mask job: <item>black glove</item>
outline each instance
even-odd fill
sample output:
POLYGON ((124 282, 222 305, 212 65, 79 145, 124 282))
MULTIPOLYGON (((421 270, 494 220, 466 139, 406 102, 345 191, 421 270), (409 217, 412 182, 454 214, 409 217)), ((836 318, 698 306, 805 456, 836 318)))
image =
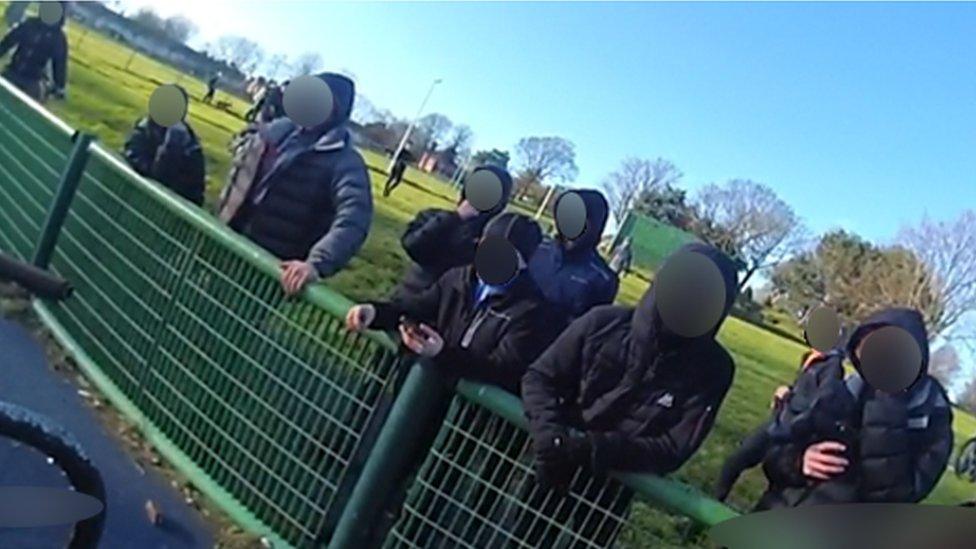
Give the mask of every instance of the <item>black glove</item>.
POLYGON ((535 468, 538 481, 544 488, 551 489, 563 496, 567 494, 575 472, 579 466, 588 463, 592 445, 588 437, 583 433, 573 434, 563 428, 554 428, 537 434, 533 437, 533 441, 536 457, 535 468))

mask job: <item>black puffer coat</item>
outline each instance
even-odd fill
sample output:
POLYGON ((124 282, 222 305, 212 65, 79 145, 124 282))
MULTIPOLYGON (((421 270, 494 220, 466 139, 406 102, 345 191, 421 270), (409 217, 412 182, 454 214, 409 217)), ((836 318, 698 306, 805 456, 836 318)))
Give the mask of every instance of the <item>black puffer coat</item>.
POLYGON ((394 292, 395 297, 423 291, 435 283, 442 274, 451 268, 471 264, 474 259, 477 243, 486 224, 506 206, 512 187, 512 179, 506 170, 493 166, 482 166, 475 170, 490 170, 502 181, 503 195, 499 207, 464 221, 454 210, 427 209, 420 212, 409 224, 401 239, 402 246, 412 261, 407 273, 394 292))
POLYGON ((67 77, 68 44, 63 28, 64 16, 56 25, 48 25, 38 17, 32 17, 10 30, 0 41, 0 58, 11 48, 17 48, 7 70, 12 75, 24 80, 38 81, 44 78, 46 67, 50 62, 55 88, 62 89, 66 86, 67 77))
POLYGON ((481 307, 475 307, 474 298, 477 276, 472 266, 450 269, 433 286, 419 293, 409 294, 390 302, 373 302, 377 315, 371 328, 392 330, 397 327, 401 315, 427 324, 436 330, 445 341, 444 349, 432 361, 451 381, 464 377, 500 386, 514 393, 518 393, 520 380, 528 365, 546 348, 556 335, 548 321, 551 311, 530 277, 523 273, 504 294, 492 296, 481 307))
POLYGON ((138 121, 125 143, 123 153, 130 166, 141 175, 156 180, 182 197, 198 205, 203 205, 205 189, 205 158, 199 142, 195 134, 188 124, 181 122, 167 128, 157 124, 147 117, 138 121))
POLYGON ((331 276, 347 264, 366 240, 372 220, 373 210, 370 182, 363 159, 353 146, 347 128, 355 94, 353 82, 344 76, 331 73, 316 75, 329 85, 334 99, 334 112, 322 128, 300 129, 288 118, 281 118, 259 131, 249 133, 240 147, 218 207, 218 216, 235 230, 247 236, 279 258, 286 260, 305 260, 313 264, 321 277, 331 276))
MULTIPOLYGON (((672 335, 663 327, 655 305, 653 286, 634 309, 612 306, 599 306, 574 321, 529 369, 522 381, 522 393, 533 436, 558 428, 571 428, 586 431, 592 444, 591 467, 594 471, 625 470, 663 474, 676 470, 695 452, 711 429, 719 408, 732 382, 735 367, 730 356, 714 339, 715 331, 697 338, 687 339, 672 335)), ((715 262, 725 280, 727 295, 723 317, 728 314, 736 293, 736 269, 730 260, 715 248, 698 243, 686 245, 682 250, 704 254, 715 262)))
POLYGON ((852 431, 842 442, 848 446, 848 457, 852 464, 845 473, 828 481, 816 481, 805 477, 802 472, 802 456, 808 446, 823 439, 797 438, 774 445, 763 467, 772 485, 760 502, 758 509, 816 504, 862 502, 887 503, 918 502, 929 494, 945 470, 953 445, 951 408, 943 387, 927 373, 929 350, 923 319, 916 310, 895 308, 874 314, 854 332, 848 345, 848 355, 858 367, 855 351, 860 343, 871 331, 884 326, 898 326, 914 337, 922 353, 922 373, 904 393, 889 395, 868 386, 857 373, 849 376, 845 384, 857 403, 849 420, 852 431))

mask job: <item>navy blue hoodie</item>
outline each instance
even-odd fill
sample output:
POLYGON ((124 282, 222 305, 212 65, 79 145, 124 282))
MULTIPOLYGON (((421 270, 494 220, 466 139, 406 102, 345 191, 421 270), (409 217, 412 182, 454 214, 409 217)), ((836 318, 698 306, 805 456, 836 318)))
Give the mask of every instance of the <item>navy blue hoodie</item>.
POLYGON ((565 240, 561 237, 544 241, 530 261, 529 268, 533 278, 545 297, 559 313, 566 323, 580 316, 595 306, 612 303, 616 296, 619 284, 617 274, 612 271, 597 251, 609 214, 608 202, 599 191, 590 190, 575 191, 582 199, 586 207, 587 223, 583 234, 573 240, 565 240))

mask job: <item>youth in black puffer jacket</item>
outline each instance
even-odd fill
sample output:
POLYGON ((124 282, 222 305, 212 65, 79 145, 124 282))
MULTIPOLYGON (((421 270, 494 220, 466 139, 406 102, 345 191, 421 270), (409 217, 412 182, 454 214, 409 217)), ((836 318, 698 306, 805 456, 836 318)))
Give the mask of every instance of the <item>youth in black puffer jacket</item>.
POLYGON ((204 154, 197 137, 187 122, 180 122, 167 128, 156 123, 149 116, 139 120, 125 142, 123 153, 130 166, 139 174, 157 181, 192 203, 201 206, 204 200, 206 171, 204 154))
POLYGON ((845 385, 857 402, 850 421, 853 431, 842 441, 847 447, 846 457, 850 462, 845 472, 826 481, 805 477, 802 468, 803 454, 810 445, 820 441, 802 437, 775 445, 769 453, 763 468, 772 485, 763 496, 757 509, 818 504, 862 502, 883 503, 911 503, 920 501, 929 494, 945 470, 953 445, 951 406, 941 384, 927 373, 929 351, 926 331, 921 315, 913 309, 891 308, 872 315, 852 335, 847 350, 849 358, 860 369, 859 348, 867 335, 883 326, 898 326, 913 336, 921 352, 922 362, 920 376, 908 389, 897 394, 889 394, 869 386, 857 373, 849 376, 845 385))
MULTIPOLYGON (((493 166, 480 166, 473 171, 488 170, 495 174, 502 183, 502 198, 497 207, 489 211, 476 213, 473 217, 463 219, 460 212, 466 201, 463 191, 460 198, 458 210, 427 209, 422 211, 411 221, 402 237, 401 242, 412 262, 406 275, 394 292, 394 298, 421 292, 433 285, 448 269, 473 263, 477 243, 486 224, 507 206, 512 186, 512 179, 506 170, 493 166)), ((469 204, 467 209, 477 212, 469 204)))
MULTIPOLYGON (((472 265, 450 269, 431 287, 421 292, 407 295, 389 302, 374 302, 375 318, 369 328, 388 330, 397 329, 402 316, 430 326, 443 338, 443 349, 431 360, 450 384, 460 376, 500 386, 514 393, 518 393, 521 377, 525 370, 556 336, 551 323, 551 309, 524 268, 509 284, 488 290, 472 265)), ((518 214, 508 213, 497 217, 484 229, 485 236, 499 236, 511 242, 523 257, 532 254, 541 239, 541 229, 531 220, 518 214)))
POLYGON ((3 72, 3 76, 8 79, 33 98, 42 101, 46 68, 50 62, 54 86, 53 93, 58 96, 63 95, 67 80, 68 44, 63 28, 65 20, 66 3, 60 2, 62 10, 60 20, 50 26, 39 17, 32 17, 12 28, 0 41, 0 57, 4 56, 10 49, 16 48, 10 63, 3 72))
POLYGON ((238 147, 227 185, 219 201, 218 216, 233 228, 283 260, 304 261, 314 267, 315 275, 322 278, 331 276, 344 267, 361 247, 368 235, 373 213, 371 188, 364 161, 353 146, 347 127, 355 96, 354 83, 344 75, 324 73, 316 76, 329 84, 334 102, 334 111, 325 124, 312 128, 300 128, 286 116, 248 134, 238 147))
POLYGON ((712 330, 697 338, 684 338, 674 334, 664 326, 655 303, 655 286, 650 287, 635 309, 600 305, 573 322, 539 359, 531 365, 522 382, 522 392, 539 467, 544 476, 567 475, 566 464, 582 464, 597 474, 618 470, 666 474, 679 468, 698 448, 707 435, 733 379, 734 365, 729 353, 713 339, 733 303, 737 289, 735 264, 712 246, 696 243, 684 246, 681 251, 703 254, 717 266, 725 284, 726 298, 722 315, 712 330), (550 463, 539 457, 552 447, 562 447, 564 455, 550 463), (573 431, 582 432, 584 436, 571 436, 573 431))

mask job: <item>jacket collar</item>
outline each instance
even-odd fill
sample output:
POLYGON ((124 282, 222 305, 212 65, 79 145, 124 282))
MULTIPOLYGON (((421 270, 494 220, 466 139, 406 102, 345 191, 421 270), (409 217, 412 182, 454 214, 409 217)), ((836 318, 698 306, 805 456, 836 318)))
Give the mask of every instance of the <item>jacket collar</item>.
POLYGON ((312 150, 319 152, 327 152, 341 149, 346 146, 348 138, 348 131, 345 125, 340 125, 325 132, 313 145, 312 150))

